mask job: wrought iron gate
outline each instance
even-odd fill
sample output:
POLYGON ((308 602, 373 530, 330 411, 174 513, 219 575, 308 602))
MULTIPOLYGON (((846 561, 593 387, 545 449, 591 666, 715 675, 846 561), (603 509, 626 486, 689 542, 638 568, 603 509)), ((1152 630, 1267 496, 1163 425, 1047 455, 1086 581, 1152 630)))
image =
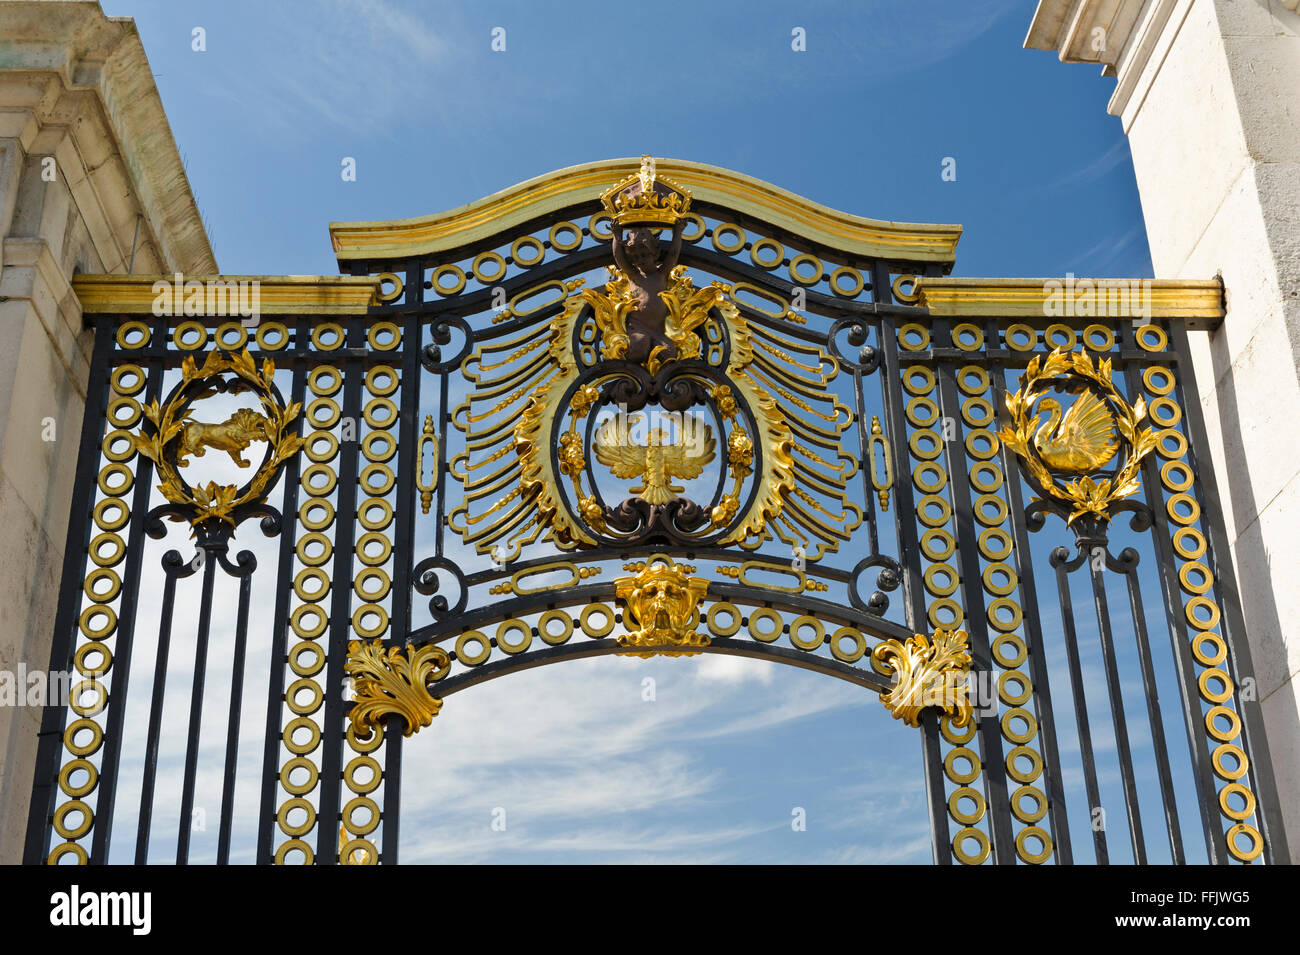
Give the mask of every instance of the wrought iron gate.
POLYGON ((948 280, 960 227, 877 222, 835 212, 741 175, 698 164, 642 159, 574 166, 436 218, 332 226, 345 276, 336 278, 82 277, 76 285, 96 335, 50 671, 73 670, 71 698, 44 711, 25 860, 97 862, 165 857, 188 861, 196 792, 221 780, 215 861, 240 853, 235 806, 241 763, 257 778, 246 855, 264 862, 396 862, 402 738, 428 726, 456 692, 520 669, 592 655, 730 653, 787 663, 861 685, 919 734, 936 862, 1288 861, 1186 338, 1221 314, 1218 284, 948 280), (175 826, 157 817, 161 748, 180 764, 175 826), (260 729, 250 742, 245 675, 266 676, 260 729), (165 719, 166 690, 180 679, 189 706, 165 719), (206 676, 218 662, 227 679, 214 691, 206 676))

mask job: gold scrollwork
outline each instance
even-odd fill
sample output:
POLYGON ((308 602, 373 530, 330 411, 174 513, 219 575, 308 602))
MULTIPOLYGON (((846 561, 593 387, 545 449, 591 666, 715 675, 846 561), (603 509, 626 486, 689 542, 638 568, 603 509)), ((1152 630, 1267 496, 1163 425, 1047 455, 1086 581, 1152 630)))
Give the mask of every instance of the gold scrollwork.
POLYGON ((896 677, 893 689, 881 695, 881 700, 894 717, 913 727, 920 727, 920 714, 926 707, 937 706, 950 717, 953 726, 962 727, 970 721, 973 712, 967 679, 972 664, 965 630, 948 630, 939 628, 931 639, 917 633, 908 641, 892 639, 880 642, 872 651, 872 660, 883 672, 892 670, 896 677))
POLYGON ((890 445, 884 436, 878 417, 873 415, 871 425, 868 447, 871 464, 871 473, 873 489, 877 492, 882 512, 888 512, 890 491, 894 480, 892 456, 890 445), (881 452, 880 458, 881 466, 877 467, 876 447, 879 447, 881 452))
POLYGON ((345 671, 355 677, 353 686, 355 697, 349 716, 354 735, 361 740, 369 739, 385 716, 398 715, 405 721, 404 735, 409 736, 429 725, 441 709, 442 701, 432 695, 431 685, 445 673, 451 664, 448 653, 434 643, 417 648, 392 646, 385 649, 381 638, 370 642, 354 641, 349 642, 345 671))
MULTIPOLYGON (((634 288, 627 256, 616 254, 610 281, 601 289, 583 289, 581 278, 564 282, 564 307, 540 329, 536 318, 500 342, 483 341, 461 366, 473 390, 451 416, 452 424, 466 435, 466 450, 450 460, 450 474, 464 486, 464 499, 448 514, 448 525, 480 554, 500 551, 513 561, 525 545, 546 541, 564 550, 594 546, 609 530, 601 497, 584 483, 591 458, 623 476, 645 478, 638 492, 643 503, 660 507, 675 501, 674 477, 690 477, 725 451, 732 486, 712 504, 705 533, 720 533, 719 544, 754 549, 774 537, 816 559, 848 540, 863 518, 861 508, 848 499, 846 482, 861 464, 840 442, 854 417, 829 385, 839 372, 838 362, 821 347, 790 338, 742 316, 733 287, 716 282, 699 289, 667 252, 653 262, 655 274, 634 288), (727 429, 715 437, 701 424, 702 445, 689 454, 657 433, 646 446, 634 446, 602 424, 590 442, 576 426, 600 404, 599 380, 577 386, 584 366, 634 357, 652 373, 668 361, 722 361, 714 346, 725 338, 731 343, 725 383, 715 383, 709 394, 727 429), (662 315, 658 327, 644 315, 646 295, 662 315), (752 477, 757 493, 744 494, 744 482, 752 477)), ((649 160, 640 172, 607 192, 609 217, 619 225, 674 223, 684 218, 689 198, 657 178, 649 160)))

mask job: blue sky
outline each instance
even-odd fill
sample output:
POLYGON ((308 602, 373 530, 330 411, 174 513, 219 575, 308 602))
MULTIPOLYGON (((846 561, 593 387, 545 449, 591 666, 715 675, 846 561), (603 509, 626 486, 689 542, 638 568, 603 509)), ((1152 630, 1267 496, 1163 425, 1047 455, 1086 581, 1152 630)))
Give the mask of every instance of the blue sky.
POLYGON ((1021 50, 1033 5, 1009 0, 826 3, 657 3, 648 26, 644 5, 595 2, 442 4, 372 0, 210 4, 108 0, 106 13, 135 17, 222 270, 231 273, 334 273, 326 229, 331 220, 408 217, 448 209, 555 168, 598 159, 647 153, 711 163, 753 175, 834 207, 881 219, 963 223, 956 273, 970 275, 1151 274, 1132 168, 1119 121, 1104 112, 1112 83, 1093 68, 1063 66, 1050 53, 1021 50), (339 172, 343 156, 357 159, 357 181, 344 183, 339 172), (506 28, 506 52, 491 51, 491 30, 506 28), (791 30, 806 30, 807 52, 791 51, 791 30), (939 178, 944 157, 957 160, 956 182, 939 178), (194 27, 206 30, 206 52, 191 50, 194 27))
MULTIPOLYGON (((556 168, 597 159, 650 153, 733 168, 837 208, 881 219, 963 223, 955 275, 1151 275, 1128 144, 1105 106, 1113 81, 1021 47, 1033 5, 1008 0, 824 3, 661 3, 652 7, 591 2, 435 4, 375 0, 208 4, 109 0, 106 13, 135 18, 222 271, 255 274, 335 273, 327 230, 331 220, 399 218, 445 210, 556 168), (491 30, 506 28, 506 52, 491 51, 491 30), (356 158, 356 182, 340 178, 343 157, 356 158), (806 30, 807 52, 790 49, 794 27, 806 30), (956 160, 956 182, 940 178, 945 157, 956 160), (193 28, 205 30, 206 52, 191 50, 193 28)), ((524 672, 452 697, 435 723, 405 747, 403 861, 611 861, 928 862, 919 741, 869 694, 803 670, 710 655, 692 661, 607 658, 524 672), (506 832, 489 828, 497 807, 507 810, 506 832), (806 811, 807 830, 791 828, 795 808, 806 811), (655 679, 654 701, 644 699, 645 677, 655 679)), ((239 794, 241 830, 255 809, 263 681, 252 679, 239 794)), ((224 701, 215 693, 205 709, 205 749, 223 741, 224 701)), ((164 765, 180 765, 182 740, 164 741, 164 765)), ((197 859, 215 836, 215 825, 194 840, 197 859)), ((159 798, 161 832, 169 803, 164 783, 159 798)), ((118 806, 131 806, 131 782, 126 778, 118 806)), ((222 680, 221 660, 213 660, 209 681, 222 680)), ((169 685, 187 687, 187 673, 176 672, 169 685)))

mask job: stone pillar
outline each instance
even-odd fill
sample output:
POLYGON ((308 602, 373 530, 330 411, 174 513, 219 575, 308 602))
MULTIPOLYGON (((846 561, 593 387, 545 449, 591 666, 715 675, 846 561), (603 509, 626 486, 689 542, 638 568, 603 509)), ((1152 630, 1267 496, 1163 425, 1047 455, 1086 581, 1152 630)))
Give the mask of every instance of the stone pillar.
POLYGON ((1107 110, 1120 119, 1129 138, 1156 278, 1222 277, 1226 291, 1226 320, 1213 334, 1190 332, 1196 376, 1223 502, 1277 783, 1292 853, 1300 842, 1300 440, 1292 429, 1300 422, 1300 99, 1300 0, 1041 0, 1035 14, 1025 47, 1058 51, 1061 61, 1099 63, 1117 82, 1107 110))
MULTIPOLYGON (((45 671, 48 665, 92 341, 69 281, 79 272, 126 273, 134 262, 134 272, 217 272, 216 264, 133 21, 105 16, 96 2, 8 2, 0 4, 0 594, 0 671, 45 671)), ((0 705, 0 863, 20 862, 32 780, 40 707, 0 705)))

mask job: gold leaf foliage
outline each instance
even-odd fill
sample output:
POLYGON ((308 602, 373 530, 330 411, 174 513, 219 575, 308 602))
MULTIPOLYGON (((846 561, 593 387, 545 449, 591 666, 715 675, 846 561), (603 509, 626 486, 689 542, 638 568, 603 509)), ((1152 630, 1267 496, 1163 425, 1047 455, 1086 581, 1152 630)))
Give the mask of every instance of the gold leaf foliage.
POLYGON ((893 689, 881 695, 882 702, 896 718, 913 727, 919 727, 921 713, 927 707, 936 706, 951 717, 953 725, 959 727, 967 725, 973 713, 967 680, 971 663, 967 633, 963 630, 937 629, 932 639, 918 633, 905 642, 893 639, 883 641, 872 650, 872 662, 880 672, 892 672, 896 678, 893 689))
POLYGON ((432 685, 446 673, 450 666, 449 654, 436 644, 427 644, 421 647, 395 646, 384 648, 382 639, 377 638, 370 642, 350 641, 344 670, 354 678, 355 701, 348 716, 357 739, 367 740, 384 718, 391 715, 400 716, 405 723, 404 735, 408 737, 431 723, 441 709, 442 701, 432 695, 432 685))

